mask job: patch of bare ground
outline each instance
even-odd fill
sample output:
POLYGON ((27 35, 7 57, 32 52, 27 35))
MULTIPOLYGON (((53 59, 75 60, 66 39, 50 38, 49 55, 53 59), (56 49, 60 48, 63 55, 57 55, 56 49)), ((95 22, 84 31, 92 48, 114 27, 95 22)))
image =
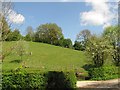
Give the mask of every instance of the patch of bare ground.
MULTIPOLYGON (((86 87, 86 90, 94 90, 94 89, 97 90, 101 90, 105 89, 106 90, 110 89, 111 90, 120 90, 120 78, 118 79, 109 80, 103 81, 77 81, 77 88, 82 88, 85 89, 86 87), (87 89, 87 88, 88 88, 89 89, 87 89), (102 89, 99 89, 100 88, 102 89)), ((81 90, 82 90, 83 89, 81 89, 81 90)))

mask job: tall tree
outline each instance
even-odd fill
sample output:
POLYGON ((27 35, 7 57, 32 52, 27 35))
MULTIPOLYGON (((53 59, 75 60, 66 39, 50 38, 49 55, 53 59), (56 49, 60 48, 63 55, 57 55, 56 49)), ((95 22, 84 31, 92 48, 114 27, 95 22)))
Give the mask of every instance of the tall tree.
POLYGON ((9 21, 8 16, 10 15, 12 8, 13 10, 13 6, 12 2, 9 1, 5 2, 5 0, 1 1, 0 2, 1 6, 0 11, 0 41, 4 41, 7 37, 10 27, 11 23, 9 21))
POLYGON ((91 33, 88 29, 84 29, 86 30, 82 30, 77 36, 77 39, 84 40, 82 41, 87 41, 91 35, 91 33))
POLYGON ((83 30, 77 35, 77 40, 75 40, 81 42, 81 44, 82 44, 84 49, 85 49, 89 38, 91 37, 91 32, 87 29, 83 30))
POLYGON ((105 37, 110 43, 113 48, 112 57, 113 57, 113 61, 117 67, 118 66, 120 65, 120 26, 116 25, 117 26, 111 26, 106 28, 103 33, 103 37, 105 37))
POLYGON ((1 29, 2 32, 2 41, 6 40, 7 37, 10 31, 10 28, 5 18, 6 17, 2 17, 2 22, 1 20, 2 24, 1 28, 2 30, 1 29))
POLYGON ((37 28, 37 31, 35 35, 35 40, 38 41, 46 43, 53 44, 58 40, 61 40, 59 39, 63 38, 62 30, 57 24, 53 23, 49 23, 41 25, 37 28))
POLYGON ((30 41, 34 41, 34 32, 32 26, 28 26, 26 30, 27 33, 25 37, 25 40, 30 41))

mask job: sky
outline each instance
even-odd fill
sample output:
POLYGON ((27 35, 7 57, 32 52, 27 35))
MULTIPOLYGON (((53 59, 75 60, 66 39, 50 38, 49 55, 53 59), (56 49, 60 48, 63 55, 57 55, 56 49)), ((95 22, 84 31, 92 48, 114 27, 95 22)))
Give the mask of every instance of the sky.
MULTIPOLYGON (((42 24, 49 23, 55 23, 60 27, 62 28, 62 31, 65 37, 65 38, 69 38, 74 42, 76 39, 76 35, 82 30, 87 29, 91 31, 93 33, 100 35, 103 31, 104 28, 113 24, 113 20, 116 16, 117 18, 117 14, 113 13, 112 9, 110 8, 113 7, 113 6, 109 5, 103 1, 108 1, 106 0, 96 0, 96 2, 93 2, 93 0, 86 0, 83 2, 67 2, 67 0, 65 0, 62 2, 48 2, 47 1, 45 2, 14 2, 14 10, 11 10, 13 14, 9 15, 9 20, 15 24, 11 27, 20 29, 21 32, 24 36, 26 33, 26 29, 28 26, 32 26, 35 31, 37 27, 42 24), (88 2, 85 1, 90 1, 88 2)), ((117 8, 115 4, 114 7, 115 8, 117 8)))

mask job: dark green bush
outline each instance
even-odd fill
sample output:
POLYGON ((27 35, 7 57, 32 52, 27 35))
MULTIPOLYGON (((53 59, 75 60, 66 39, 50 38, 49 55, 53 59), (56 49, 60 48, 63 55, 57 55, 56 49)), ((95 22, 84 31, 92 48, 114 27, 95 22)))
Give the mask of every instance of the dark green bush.
POLYGON ((74 89, 76 86, 76 77, 74 73, 72 72, 61 72, 55 71, 51 71, 49 72, 33 73, 19 72, 15 73, 17 72, 13 73, 13 72, 7 74, 3 74, 2 81, 2 88, 6 90, 7 89, 13 88, 16 89, 41 89, 39 90, 43 89, 42 90, 53 88, 60 88, 61 90, 63 89, 67 90, 65 89, 74 89))
POLYGON ((118 78, 118 67, 112 66, 108 66, 110 67, 105 67, 93 68, 89 69, 88 73, 89 73, 90 78, 93 80, 106 80, 111 79, 118 78))
POLYGON ((73 46, 75 50, 85 51, 83 50, 85 50, 85 46, 84 46, 83 42, 75 41, 73 46))
POLYGON ((47 89, 56 88, 58 88, 62 90, 65 89, 72 89, 76 87, 76 77, 74 73, 72 72, 62 72, 50 71, 52 72, 48 72, 48 82, 47 89))

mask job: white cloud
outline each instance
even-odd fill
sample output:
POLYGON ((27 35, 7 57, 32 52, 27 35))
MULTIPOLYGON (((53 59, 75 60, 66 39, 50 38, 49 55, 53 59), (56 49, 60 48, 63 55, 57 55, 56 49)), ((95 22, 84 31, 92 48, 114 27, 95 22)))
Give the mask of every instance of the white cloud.
POLYGON ((85 0, 86 4, 91 6, 92 7, 90 11, 80 13, 81 24, 84 25, 103 25, 103 27, 105 27, 111 25, 112 21, 116 16, 115 13, 114 14, 111 10, 111 8, 115 6, 111 5, 110 5, 107 3, 105 3, 110 1, 108 0, 85 0))
POLYGON ((9 21, 16 24, 22 24, 23 23, 25 19, 23 15, 21 14, 19 14, 13 10, 9 10, 10 14, 8 16, 9 21))

